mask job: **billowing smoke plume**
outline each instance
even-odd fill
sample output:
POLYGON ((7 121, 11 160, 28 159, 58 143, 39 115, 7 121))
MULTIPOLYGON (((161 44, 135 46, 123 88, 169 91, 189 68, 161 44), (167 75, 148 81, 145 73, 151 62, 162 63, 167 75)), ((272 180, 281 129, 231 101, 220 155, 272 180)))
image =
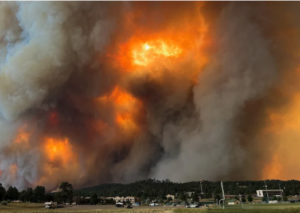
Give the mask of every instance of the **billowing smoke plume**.
POLYGON ((300 31, 298 10, 300 3, 266 3, 132 2, 2 2, 0 6, 0 110, 1 114, 0 165, 0 182, 7 186, 12 185, 22 188, 32 185, 41 184, 51 189, 66 180, 80 187, 106 182, 126 182, 146 178, 169 178, 176 181, 186 181, 203 179, 218 180, 275 178, 296 179, 298 174, 287 165, 297 158, 295 150, 298 145, 297 140, 300 136, 297 132, 298 90, 300 31), (290 142, 284 147, 283 142, 290 142))

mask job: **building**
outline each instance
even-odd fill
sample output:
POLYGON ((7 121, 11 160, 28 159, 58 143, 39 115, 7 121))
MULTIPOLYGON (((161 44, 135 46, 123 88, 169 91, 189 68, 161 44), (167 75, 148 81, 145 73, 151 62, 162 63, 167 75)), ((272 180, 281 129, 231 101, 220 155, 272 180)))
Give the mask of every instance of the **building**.
POLYGON ((300 201, 300 196, 294 196, 289 198, 288 197, 288 201, 291 203, 299 203, 300 201))
POLYGON ((128 202, 132 203, 139 202, 139 199, 135 197, 131 196, 123 197, 116 196, 118 197, 111 197, 116 203, 119 202, 128 202))
POLYGON ((235 199, 232 199, 227 201, 228 205, 233 205, 240 204, 240 201, 235 199))
POLYGON ((256 190, 257 194, 257 197, 263 197, 267 196, 267 193, 269 197, 275 197, 273 196, 280 197, 281 197, 283 193, 283 190, 277 189, 271 189, 267 190, 256 190))
POLYGON ((239 200, 241 198, 246 198, 246 195, 225 195, 225 199, 236 199, 236 196, 239 200))
POLYGON ((171 195, 170 194, 166 195, 166 197, 167 199, 171 198, 173 201, 175 199, 175 195, 171 195))

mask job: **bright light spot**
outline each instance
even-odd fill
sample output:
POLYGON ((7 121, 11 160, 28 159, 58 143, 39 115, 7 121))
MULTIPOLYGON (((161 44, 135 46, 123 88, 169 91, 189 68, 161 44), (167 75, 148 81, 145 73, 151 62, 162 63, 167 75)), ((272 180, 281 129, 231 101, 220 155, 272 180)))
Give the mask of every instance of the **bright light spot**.
POLYGON ((154 41, 150 41, 136 48, 132 51, 133 58, 136 65, 140 65, 145 66, 157 59, 163 57, 177 57, 181 54, 182 50, 177 46, 170 42, 166 43, 165 41, 160 40, 156 40, 154 41))

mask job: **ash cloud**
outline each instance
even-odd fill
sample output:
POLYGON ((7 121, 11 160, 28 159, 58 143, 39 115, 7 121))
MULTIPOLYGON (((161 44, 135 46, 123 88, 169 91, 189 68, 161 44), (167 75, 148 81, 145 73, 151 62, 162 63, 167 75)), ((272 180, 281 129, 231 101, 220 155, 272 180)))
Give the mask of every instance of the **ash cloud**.
MULTIPOLYGON (((128 182, 150 177, 171 179, 177 181, 232 179, 262 178, 263 174, 258 164, 267 160, 261 153, 262 145, 268 138, 263 130, 270 125, 267 109, 276 108, 273 100, 280 89, 288 87, 278 79, 290 79, 294 71, 287 76, 284 71, 288 67, 295 71, 297 55, 289 59, 284 53, 293 52, 295 47, 286 48, 285 41, 279 34, 281 28, 292 29, 298 24, 285 15, 293 5, 282 3, 282 7, 275 3, 257 3, 139 2, 2 2, 0 6, 0 110, 2 117, 0 125, 1 138, 0 143, 0 182, 7 186, 12 185, 22 188, 38 184, 54 189, 58 183, 67 179, 78 188, 104 182, 128 182), (166 38, 184 48, 183 57, 174 59, 152 56, 152 62, 147 67, 128 66, 133 59, 129 51, 141 40, 159 39, 166 38), (285 8, 285 12, 280 13, 281 8, 285 8)), ((274 153, 276 149, 269 148, 270 153, 274 153)), ((289 36, 296 40, 296 33, 289 36)))

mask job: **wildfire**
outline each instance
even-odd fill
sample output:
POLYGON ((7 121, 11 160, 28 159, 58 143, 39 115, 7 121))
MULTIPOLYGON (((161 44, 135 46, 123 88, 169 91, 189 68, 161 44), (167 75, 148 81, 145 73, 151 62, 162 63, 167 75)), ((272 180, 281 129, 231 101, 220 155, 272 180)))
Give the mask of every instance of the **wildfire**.
POLYGON ((282 169, 283 169, 282 163, 281 163, 277 154, 276 153, 273 157, 271 162, 266 165, 263 169, 263 173, 262 175, 264 179, 270 179, 279 178, 284 179, 284 175, 281 173, 283 173, 282 169))
POLYGON ((291 99, 291 104, 286 106, 279 110, 275 108, 275 109, 267 109, 268 117, 268 124, 266 128, 264 128, 264 133, 267 137, 267 141, 270 141, 270 144, 268 148, 268 153, 273 160, 263 168, 262 178, 267 178, 290 179, 291 177, 298 180, 299 176, 298 171, 294 169, 295 165, 295 160, 298 156, 298 150, 300 149, 300 145, 298 142, 300 138, 299 130, 300 122, 299 116, 300 98, 300 93, 291 95, 293 94, 286 93, 285 95, 291 99))
POLYGON ((72 148, 67 138, 61 140, 52 138, 46 138, 45 141, 45 150, 44 150, 50 161, 52 162, 56 160, 62 161, 64 163, 70 162, 72 159, 73 155, 72 148))
POLYGON ((122 129, 127 130, 133 130, 137 128, 137 126, 134 120, 135 115, 141 107, 142 105, 140 101, 132 96, 131 94, 123 90, 121 90, 119 86, 116 86, 114 90, 113 90, 111 94, 103 96, 98 99, 101 104, 109 105, 115 109, 115 121, 122 129))
POLYGON ((139 45, 136 49, 132 50, 132 54, 134 63, 137 65, 146 66, 150 63, 154 61, 156 59, 162 57, 175 57, 175 58, 179 57, 182 50, 177 46, 173 44, 168 44, 161 40, 157 40, 159 41, 153 41, 147 42, 143 45, 139 45))

